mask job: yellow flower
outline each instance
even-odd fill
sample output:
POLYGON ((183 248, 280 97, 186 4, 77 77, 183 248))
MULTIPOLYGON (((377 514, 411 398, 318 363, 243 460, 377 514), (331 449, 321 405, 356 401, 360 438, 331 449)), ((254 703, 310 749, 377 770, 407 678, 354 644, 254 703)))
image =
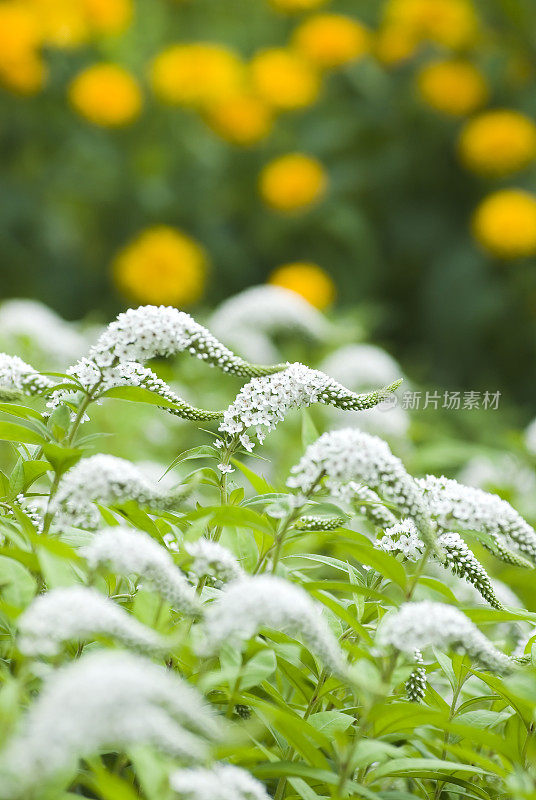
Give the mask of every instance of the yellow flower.
POLYGON ((29 0, 40 21, 45 41, 51 46, 61 48, 76 48, 87 41, 91 34, 86 12, 80 0, 29 0))
POLYGON ((536 157, 536 125, 531 119, 516 111, 506 109, 489 111, 467 122, 460 135, 459 144, 460 154, 466 165, 478 173, 485 174, 505 175, 521 169, 536 157))
POLYGON ((488 89, 486 81, 482 73, 471 63, 455 60, 440 60, 425 65, 418 74, 417 81, 421 96, 431 107, 445 114, 459 116, 472 112, 486 100, 488 95, 488 89))
POLYGON ((312 66, 298 54, 284 48, 271 48, 260 52, 254 57, 251 63, 251 77, 254 88, 258 95, 274 108, 285 110, 304 107, 311 104, 317 99, 320 88, 319 76, 312 66))
POLYGON ((336 287, 329 274, 316 264, 311 262, 294 262, 282 265, 274 270, 268 278, 268 283, 286 288, 295 292, 303 297, 314 306, 323 310, 334 302, 336 295, 336 287))
POLYGON ((45 64, 42 58, 38 54, 30 53, 25 56, 0 65, 0 82, 7 88, 14 92, 25 95, 30 95, 39 91, 45 83, 48 72, 45 64))
POLYGON ((42 40, 39 22, 31 8, 19 2, 0 2, 0 82, 8 89, 23 94, 32 94, 39 90, 44 84, 47 72, 39 51, 42 40))
POLYGON ((133 9, 132 0, 83 0, 84 5, 87 18, 91 27, 95 32, 109 34, 116 34, 121 32, 130 24, 133 13, 133 9))
POLYGON ((380 61, 387 66, 394 66, 411 58, 415 54, 418 44, 417 38, 410 31, 403 27, 392 25, 388 25, 381 28, 377 34, 375 44, 375 54, 380 61))
POLYGON ((215 131, 223 138, 235 144, 243 146, 251 145, 263 139, 270 133, 273 122, 273 115, 267 104, 251 93, 244 91, 212 103, 207 109, 207 121, 215 131))
POLYGON ((131 299, 139 303, 181 305, 196 302, 202 295, 205 285, 208 260, 204 249, 193 239, 179 230, 171 227, 162 225, 149 228, 139 235, 118 254, 113 265, 113 271, 116 284, 121 291, 131 299))
POLYGON ((131 122, 139 115, 142 105, 142 96, 140 88, 134 77, 120 66, 113 64, 103 63, 89 67, 74 78, 69 87, 69 100, 77 112, 94 124, 109 127, 117 127, 125 125, 131 122))
POLYGON ((270 0, 272 6, 281 11, 286 12, 297 12, 313 10, 325 4, 328 0, 270 0))
POLYGON ((324 168, 318 160, 300 153, 291 153, 278 158, 267 164, 261 171, 259 185, 261 195, 266 204, 279 211, 288 212, 304 209, 319 200, 325 193, 327 186, 327 178, 324 168))
POLYGON ((420 41, 432 41, 450 48, 462 48, 472 43, 475 39, 478 32, 479 21, 472 4, 469 0, 389 0, 385 10, 385 21, 390 26, 406 29, 420 41))
POLYGON ((191 43, 174 45, 158 54, 152 64, 152 84, 155 92, 161 100, 169 103, 193 107, 202 107, 209 103, 235 93, 242 86, 244 67, 239 57, 232 51, 220 45, 205 43, 191 43))
POLYGON ((536 251, 536 196, 525 191, 514 189, 506 189, 495 192, 484 199, 477 208, 473 218, 472 228, 475 236, 485 249, 501 258, 513 258, 533 255, 536 251))
POLYGON ((359 21, 343 15, 335 14, 319 14, 308 18, 296 29, 293 37, 294 45, 301 54, 320 68, 337 67, 355 60, 369 52, 370 46, 370 33, 359 21))

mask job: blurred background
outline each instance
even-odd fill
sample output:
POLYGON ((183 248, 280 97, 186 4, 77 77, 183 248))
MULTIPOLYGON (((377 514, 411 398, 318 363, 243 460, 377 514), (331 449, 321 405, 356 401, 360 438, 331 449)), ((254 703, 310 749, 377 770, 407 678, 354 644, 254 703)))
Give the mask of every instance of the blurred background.
POLYGON ((142 303, 174 304, 206 319, 210 309, 244 288, 269 282, 290 288, 355 332, 384 346, 417 382, 466 390, 499 390, 517 404, 527 422, 536 393, 536 91, 536 4, 531 0, 117 0, 0 0, 0 253, 2 301, 14 297, 37 298, 69 320, 86 317, 102 323, 127 306, 142 303))

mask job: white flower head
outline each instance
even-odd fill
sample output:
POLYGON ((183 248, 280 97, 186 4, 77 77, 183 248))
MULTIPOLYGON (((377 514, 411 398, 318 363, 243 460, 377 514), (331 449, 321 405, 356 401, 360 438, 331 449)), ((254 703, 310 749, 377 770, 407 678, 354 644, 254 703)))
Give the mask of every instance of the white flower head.
POLYGON ((342 409, 351 410, 370 408, 380 402, 393 390, 393 386, 364 395, 355 394, 323 373, 297 362, 288 366, 282 371, 272 375, 253 379, 242 388, 233 402, 226 410, 219 430, 232 434, 243 434, 250 428, 255 428, 259 439, 259 431, 265 434, 273 430, 286 416, 290 410, 304 408, 316 403, 330 404, 342 409))
POLYGON ((232 765, 219 763, 210 768, 198 767, 192 767, 176 771, 170 777, 171 788, 186 800, 271 800, 263 785, 244 769, 232 765))
POLYGON ((205 639, 204 652, 215 653, 226 643, 239 647, 263 628, 271 628, 297 638, 305 643, 332 672, 341 675, 347 675, 347 665, 343 654, 322 613, 322 609, 312 600, 304 589, 276 576, 263 575, 244 578, 230 583, 207 609, 202 627, 205 639))
POLYGON ((412 653, 416 650, 423 650, 429 646, 441 649, 452 648, 460 648, 476 659, 486 668, 495 672, 504 672, 512 667, 512 660, 497 649, 465 614, 453 606, 429 601, 402 604, 398 611, 385 617, 377 633, 377 641, 380 646, 391 645, 397 649, 406 653, 412 653))
POLYGON ((33 788, 40 788, 57 773, 74 767, 79 758, 93 755, 104 749, 124 750, 132 745, 144 744, 189 761, 205 759, 208 754, 207 741, 219 736, 219 726, 197 691, 172 672, 141 657, 118 651, 102 651, 86 655, 51 674, 23 721, 21 729, 9 743, 0 757, 0 798, 8 800, 24 795, 33 788))
POLYGON ((81 553, 93 569, 102 565, 109 567, 115 573, 128 576, 134 574, 140 576, 155 588, 157 592, 169 602, 172 607, 186 614, 197 614, 200 609, 200 602, 185 576, 174 563, 170 553, 155 541, 147 533, 120 526, 106 528, 95 535, 89 544, 82 548, 81 553))
POLYGON ((173 504, 174 497, 149 482, 141 471, 127 460, 104 454, 98 454, 81 460, 62 477, 52 507, 62 523, 89 529, 98 527, 100 520, 100 513, 94 504, 111 505, 119 504, 132 500, 144 505, 150 505, 156 508, 166 508, 173 504))
POLYGON ((32 366, 28 364, 18 357, 0 353, 0 395, 14 397, 21 395, 37 395, 42 393, 54 385, 52 380, 36 371, 32 366))
POLYGON ((375 546, 387 552, 391 552, 395 554, 401 554, 409 561, 418 561, 423 555, 426 548, 424 543, 420 537, 414 522, 410 519, 405 519, 386 529, 384 536, 375 542, 375 546))
POLYGON ((222 462, 217 465, 217 466, 219 470, 222 474, 230 474, 234 472, 235 471, 233 467, 229 464, 227 464, 222 462))
POLYGON ((30 605, 18 619, 19 639, 19 650, 28 655, 41 655, 52 656, 57 654, 64 643, 74 640, 83 641, 101 636, 110 637, 131 648, 149 652, 165 650, 165 641, 151 629, 145 626, 129 614, 120 606, 94 589, 80 586, 64 588, 57 588, 36 597, 30 605))
POLYGON ((209 577, 225 583, 244 577, 244 572, 236 558, 230 551, 218 543, 201 538, 196 541, 186 544, 185 548, 193 560, 190 569, 198 578, 209 577))

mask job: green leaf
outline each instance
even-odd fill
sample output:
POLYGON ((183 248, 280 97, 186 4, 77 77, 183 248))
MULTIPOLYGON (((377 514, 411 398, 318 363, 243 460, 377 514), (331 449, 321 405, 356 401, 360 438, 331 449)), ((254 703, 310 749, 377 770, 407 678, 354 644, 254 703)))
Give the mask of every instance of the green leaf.
POLYGON ((0 421, 0 440, 17 442, 31 444, 43 445, 46 441, 37 431, 18 424, 5 421, 0 421))
POLYGON ((460 772, 467 772, 480 775, 488 772, 480 767, 468 764, 464 764, 431 758, 398 758, 389 761, 374 769, 373 774, 374 780, 385 777, 399 775, 406 776, 434 773, 439 777, 444 777, 444 773, 449 774, 454 774, 460 772))
POLYGON ((244 690, 260 684, 271 676, 275 671, 277 666, 277 662, 275 654, 271 649, 266 648, 253 656, 243 667, 240 680, 240 688, 244 690))
POLYGON ((23 610, 30 602, 36 593, 37 588, 35 579, 30 573, 27 568, 18 561, 4 555, 0 555, 0 594, 8 603, 23 610))
POLYGON ((301 429, 302 447, 305 449, 319 438, 319 433, 313 421, 310 412, 306 409, 302 409, 302 425, 301 429))
POLYGON ((72 466, 76 464, 83 454, 83 450, 79 448, 74 448, 64 447, 53 443, 43 444, 42 450, 46 458, 52 466, 56 474, 61 476, 65 472, 72 466))
POLYGON ((346 731, 351 726, 354 721, 353 717, 345 713, 337 711, 324 711, 311 714, 308 719, 309 723, 318 730, 324 732, 329 736, 346 731))
POLYGON ((244 475, 258 494, 263 494, 272 493, 276 491, 274 487, 269 484, 264 477, 258 475, 237 459, 231 459, 233 465, 237 467, 244 475))

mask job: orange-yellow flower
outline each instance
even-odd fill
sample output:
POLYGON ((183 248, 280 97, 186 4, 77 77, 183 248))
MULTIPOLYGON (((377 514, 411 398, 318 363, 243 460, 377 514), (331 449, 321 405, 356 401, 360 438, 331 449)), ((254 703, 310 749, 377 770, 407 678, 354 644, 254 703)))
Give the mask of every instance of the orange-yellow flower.
POLYGON ((478 34, 479 21, 472 3, 468 0, 389 0, 385 9, 385 21, 387 25, 407 30, 420 41, 432 41, 450 48, 462 48, 472 43, 478 34))
POLYGON ((168 103, 193 107, 201 107, 235 93, 242 87, 244 73, 244 67, 238 55, 228 48, 219 45, 207 43, 175 44, 162 51, 153 61, 151 75, 153 88, 160 99, 168 103))
POLYGON ((448 115, 460 116, 470 113, 484 103, 488 95, 488 89, 486 81, 482 73, 472 63, 456 60, 438 60, 424 66, 420 71, 417 78, 419 91, 426 103, 436 110, 448 115))
POLYGON ((318 201, 325 193, 327 186, 327 175, 321 163, 316 159, 301 153, 291 153, 273 160, 264 167, 260 175, 259 186, 261 195, 266 204, 279 211, 288 212, 304 209, 318 201))
POLYGON ((40 22, 45 42, 54 47, 71 49, 77 47, 86 42, 90 36, 91 32, 85 8, 80 0, 28 0, 35 12, 40 22))
POLYGON ((139 115, 142 105, 142 95, 139 85, 133 76, 120 66, 109 63, 103 63, 94 65, 86 69, 73 79, 69 88, 69 99, 76 111, 93 123, 102 126, 117 127, 125 125, 131 122, 139 115))
POLYGON ((41 30, 38 20, 30 7, 14 0, 0 3, 0 82, 12 91, 24 94, 31 94, 39 90, 44 83, 46 76, 46 67, 41 57, 39 48, 42 42, 41 30))
POLYGON ((251 63, 251 77, 253 86, 258 95, 274 108, 285 110, 305 107, 311 104, 317 99, 320 88, 320 80, 316 71, 303 57, 289 49, 281 48, 271 48, 259 52, 253 59, 251 63))
POLYGON ((326 68, 337 67, 353 61, 365 55, 370 49, 370 34, 367 28, 357 20, 340 14, 319 14, 308 18, 295 30, 293 41, 296 48, 307 59, 320 68, 326 68))
POLYGON ((473 218, 472 226, 474 235, 484 248, 493 254, 506 259, 534 255, 536 251, 536 196, 525 191, 514 189, 506 189, 495 192, 484 199, 477 208, 473 218))
POLYGON ((141 303, 180 305, 193 303, 202 296, 205 285, 208 260, 204 249, 193 239, 181 231, 172 227, 162 225, 150 228, 141 233, 118 254, 113 265, 113 271, 116 285, 128 298, 141 303))
POLYGON ((325 309, 334 302, 336 295, 336 287, 330 275, 318 265, 312 262, 292 262, 280 266, 271 273, 268 279, 269 284, 280 286, 298 293, 314 306, 320 309, 325 309))
POLYGON ((226 140, 238 145, 245 146, 252 145, 263 139, 270 133, 273 122, 273 115, 267 104, 250 92, 245 91, 226 97, 209 105, 207 109, 207 120, 216 133, 226 140))
POLYGON ((133 15, 133 7, 132 0, 83 0, 86 15, 90 25, 93 30, 98 33, 115 34, 122 32, 130 23, 133 15))
POLYGON ((462 159, 469 168, 480 174, 506 175, 521 169, 536 158, 536 125, 530 118, 514 110, 500 109, 484 113, 466 123, 459 138, 459 151, 462 159))
POLYGON ((272 6, 281 11, 286 12, 292 12, 290 13, 313 10, 325 4, 328 0, 270 0, 272 6))
POLYGON ((375 42, 375 54, 380 61, 387 66, 395 66, 411 58, 415 53, 418 47, 418 40, 410 31, 403 27, 392 25, 386 25, 378 31, 375 42))

